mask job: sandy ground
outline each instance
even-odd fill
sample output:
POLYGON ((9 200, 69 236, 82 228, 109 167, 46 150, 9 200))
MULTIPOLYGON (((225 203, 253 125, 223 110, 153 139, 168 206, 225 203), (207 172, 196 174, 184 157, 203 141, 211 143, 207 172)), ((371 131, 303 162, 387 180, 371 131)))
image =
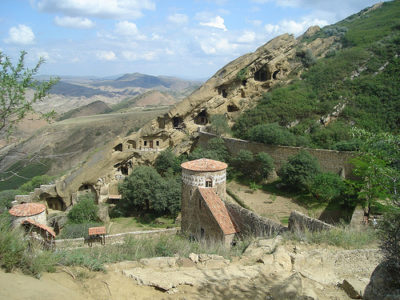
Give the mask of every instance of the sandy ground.
POLYGON ((304 213, 311 216, 311 217, 315 217, 315 212, 308 211, 307 209, 301 206, 294 201, 290 198, 288 198, 268 193, 260 189, 253 192, 249 187, 245 186, 233 181, 232 181, 227 184, 227 187, 235 194, 248 206, 255 212, 260 215, 269 218, 278 222, 281 222, 285 225, 287 225, 287 220, 292 210, 296 210, 304 213), (286 220, 286 222, 282 222, 282 220, 286 220))

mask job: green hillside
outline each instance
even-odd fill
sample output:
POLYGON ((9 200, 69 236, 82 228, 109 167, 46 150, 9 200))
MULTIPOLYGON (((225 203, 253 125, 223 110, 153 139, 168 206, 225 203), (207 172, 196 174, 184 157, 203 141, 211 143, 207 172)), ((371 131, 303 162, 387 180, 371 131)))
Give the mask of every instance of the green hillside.
POLYGON ((292 82, 285 86, 276 87, 261 98, 255 107, 243 113, 237 120, 233 128, 235 136, 260 142, 346 150, 353 150, 358 146, 349 133, 350 127, 358 127, 374 132, 388 131, 398 135, 400 128, 400 1, 384 2, 381 7, 372 10, 366 9, 336 24, 325 27, 312 36, 303 38, 302 45, 319 37, 336 36, 338 41, 325 57, 316 59, 300 46, 298 52, 298 57, 307 68, 299 78, 294 77, 292 82))

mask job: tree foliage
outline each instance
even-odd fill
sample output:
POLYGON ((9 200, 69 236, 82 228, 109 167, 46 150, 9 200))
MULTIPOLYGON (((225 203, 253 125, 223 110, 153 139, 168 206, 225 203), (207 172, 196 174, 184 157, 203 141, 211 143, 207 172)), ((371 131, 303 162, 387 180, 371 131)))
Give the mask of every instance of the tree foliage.
POLYGON ((213 138, 208 141, 208 142, 205 148, 201 147, 197 147, 193 152, 189 154, 188 158, 189 160, 193 160, 202 158, 206 158, 220 161, 227 162, 228 160, 228 151, 222 138, 213 138))
POLYGON ((211 115, 210 120, 210 129, 211 133, 218 134, 216 135, 221 135, 226 134, 231 132, 230 128, 228 124, 226 116, 222 114, 219 114, 215 115, 211 115))
POLYGON ((170 148, 168 148, 160 153, 160 155, 156 158, 154 166, 158 173, 163 176, 175 174, 177 174, 181 171, 180 165, 181 161, 180 160, 173 152, 170 148))
POLYGON ((308 190, 311 184, 314 177, 320 172, 320 168, 318 163, 315 158, 306 151, 302 150, 297 154, 291 157, 287 161, 278 172, 278 174, 284 184, 289 188, 295 190, 308 190))
POLYGON ((79 202, 73 206, 67 215, 69 222, 75 224, 81 224, 91 222, 98 222, 98 207, 95 203, 92 195, 84 195, 79 198, 79 202))
POLYGON ((118 187, 123 199, 121 202, 121 209, 128 215, 135 211, 153 211, 157 213, 168 213, 175 215, 180 210, 181 194, 181 187, 179 178, 169 177, 165 179, 152 167, 146 166, 139 166, 127 177, 124 180, 118 187))
POLYGON ((32 112, 39 113, 43 118, 48 119, 54 116, 54 112, 46 113, 42 113, 34 110, 33 106, 36 102, 41 101, 48 93, 50 89, 57 81, 53 79, 49 81, 37 81, 34 77, 38 72, 40 67, 44 62, 44 58, 40 58, 38 62, 33 69, 30 69, 25 66, 25 58, 26 52, 22 51, 19 57, 18 63, 14 66, 9 57, 0 52, 0 133, 9 132, 14 128, 16 124, 24 118, 27 114, 32 112), (26 94, 27 90, 33 90, 33 96, 29 98, 26 94))
POLYGON ((311 193, 319 200, 324 202, 328 202, 332 200, 338 199, 346 190, 346 185, 344 181, 338 175, 331 173, 319 173, 313 177, 310 187, 311 193))
POLYGON ((258 153, 255 155, 251 152, 247 150, 240 150, 238 154, 232 159, 232 165, 234 170, 238 172, 239 176, 245 179, 249 179, 256 182, 259 182, 266 179, 271 173, 274 167, 273 159, 267 153, 263 152, 258 153))

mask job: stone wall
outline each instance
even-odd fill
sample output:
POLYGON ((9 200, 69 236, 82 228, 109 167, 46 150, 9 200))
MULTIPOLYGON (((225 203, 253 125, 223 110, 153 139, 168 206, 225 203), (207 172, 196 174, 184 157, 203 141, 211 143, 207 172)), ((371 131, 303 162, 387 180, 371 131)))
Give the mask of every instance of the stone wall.
MULTIPOLYGON (((316 149, 284 146, 270 145, 231 138, 223 138, 228 151, 235 156, 240 150, 248 150, 254 153, 262 152, 266 152, 273 158, 276 170, 279 170, 288 159, 290 157, 298 153, 302 149, 304 149, 317 159, 323 171, 338 174, 346 178, 351 177, 353 167, 348 161, 355 156, 355 152, 343 151, 338 151, 322 149, 316 149)), ((213 134, 200 131, 199 132, 198 144, 203 147, 207 145, 208 141, 217 136, 213 134)))
POLYGON ((241 233, 238 234, 246 235, 265 236, 269 237, 283 232, 287 230, 287 228, 280 224, 266 218, 258 215, 251 211, 231 202, 226 201, 225 205, 235 224, 241 233))
MULTIPOLYGON (((178 232, 178 228, 172 228, 168 229, 162 229, 143 231, 138 231, 122 233, 110 235, 106 235, 106 244, 122 243, 127 237, 137 238, 167 234, 168 235, 174 235, 178 232)), ((86 245, 84 237, 80 238, 70 239, 60 239, 55 241, 56 248, 72 248, 83 247, 86 245)), ((93 245, 97 245, 94 242, 93 245)))
POLYGON ((333 228, 334 228, 334 226, 316 219, 307 216, 301 213, 296 211, 292 211, 289 218, 289 230, 293 232, 294 231, 301 231, 308 230, 314 232, 314 231, 329 230, 333 228))

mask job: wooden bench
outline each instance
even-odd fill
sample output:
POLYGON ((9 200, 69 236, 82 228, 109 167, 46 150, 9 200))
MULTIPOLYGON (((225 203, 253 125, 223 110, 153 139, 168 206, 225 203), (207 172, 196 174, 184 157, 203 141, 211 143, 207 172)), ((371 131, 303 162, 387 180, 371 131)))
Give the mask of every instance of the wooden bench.
POLYGON ((88 229, 88 243, 89 247, 93 247, 92 246, 93 241, 99 242, 103 245, 105 245, 105 241, 106 229, 103 225, 102 227, 92 227, 88 229))

